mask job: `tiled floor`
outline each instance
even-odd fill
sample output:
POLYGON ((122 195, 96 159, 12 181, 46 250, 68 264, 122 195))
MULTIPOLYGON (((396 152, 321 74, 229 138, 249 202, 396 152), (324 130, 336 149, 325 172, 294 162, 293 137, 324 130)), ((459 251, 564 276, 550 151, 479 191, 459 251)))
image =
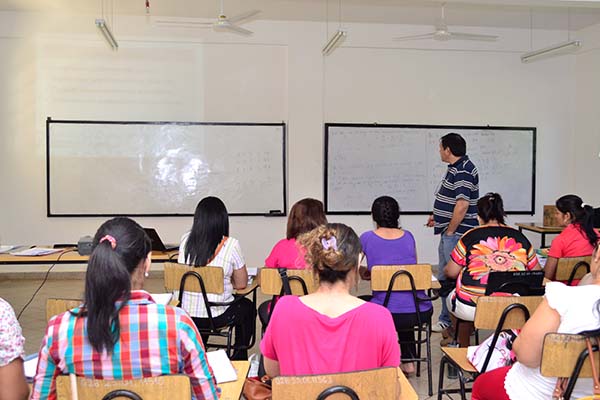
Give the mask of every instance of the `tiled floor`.
MULTIPOLYGON (((63 279, 64 276, 58 278, 51 274, 48 280, 36 296, 34 300, 23 313, 19 319, 26 339, 26 353, 30 354, 38 351, 46 327, 45 310, 46 299, 54 297, 67 298, 81 298, 84 286, 83 277, 79 274, 69 277, 77 279, 63 279)), ((40 284, 42 280, 24 279, 17 279, 9 280, 0 276, 0 296, 9 302, 18 314, 40 284)), ((432 338, 432 362, 434 395, 430 398, 427 393, 427 379, 426 366, 422 365, 422 372, 420 377, 413 377, 409 379, 421 399, 437 398, 436 392, 437 388, 439 362, 441 355, 439 348, 440 334, 433 333, 432 338)), ((164 292, 162 277, 153 276, 146 281, 146 290, 152 293, 164 292)), ((362 282, 356 290, 356 294, 365 294, 369 293, 368 283, 362 282)), ((267 299, 259 291, 258 300, 259 304, 267 299)), ((257 343, 251 352, 259 352, 257 343)), ((439 299, 434 306, 439 308, 439 299)), ((447 382, 457 382, 445 380, 447 382)))

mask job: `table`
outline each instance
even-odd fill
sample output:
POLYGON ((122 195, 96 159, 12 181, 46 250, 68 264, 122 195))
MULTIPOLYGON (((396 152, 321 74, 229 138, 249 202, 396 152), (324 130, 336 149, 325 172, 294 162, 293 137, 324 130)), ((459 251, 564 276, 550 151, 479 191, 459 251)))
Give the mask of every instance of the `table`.
POLYGON ((236 361, 235 359, 232 363, 237 373, 237 380, 233 382, 229 382, 218 385, 221 389, 221 395, 220 400, 238 400, 242 393, 243 388, 250 366, 250 362, 246 360, 242 360, 236 361))
MULTIPOLYGON (((24 256, 14 256, 6 253, 0 254, 0 265, 19 264, 85 264, 89 261, 89 256, 83 256, 78 254, 76 248, 67 248, 59 252, 43 256, 32 256, 28 257, 24 256)), ((164 252, 152 251, 152 262, 157 262, 157 263, 170 261, 177 262, 176 254, 177 256, 179 250, 173 250, 168 252, 164 252)), ((43 248, 47 246, 39 246, 43 248)))
POLYGON ((542 248, 546 247, 545 239, 547 234, 558 234, 563 231, 564 227, 556 227, 544 226, 538 223, 515 223, 521 233, 525 230, 541 234, 541 246, 542 248))

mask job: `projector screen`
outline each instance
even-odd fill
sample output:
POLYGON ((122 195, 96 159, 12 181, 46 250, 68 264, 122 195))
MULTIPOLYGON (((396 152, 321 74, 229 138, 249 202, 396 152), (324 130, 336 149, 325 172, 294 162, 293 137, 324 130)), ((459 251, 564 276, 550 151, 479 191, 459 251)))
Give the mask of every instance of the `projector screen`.
POLYGON ((199 200, 206 196, 215 196, 222 199, 231 215, 269 215, 286 214, 285 179, 285 123, 212 123, 71 121, 47 119, 47 216, 113 216, 117 215, 148 216, 192 215, 199 200))

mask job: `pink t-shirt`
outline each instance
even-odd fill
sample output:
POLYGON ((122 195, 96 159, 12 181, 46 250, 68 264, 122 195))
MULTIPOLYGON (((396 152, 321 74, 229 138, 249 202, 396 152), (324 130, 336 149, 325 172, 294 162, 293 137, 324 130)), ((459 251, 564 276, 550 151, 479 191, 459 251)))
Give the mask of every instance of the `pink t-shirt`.
POLYGON ((574 257, 587 256, 591 255, 593 251, 593 247, 590 243, 584 231, 582 231, 579 224, 569 224, 557 237, 553 239, 548 255, 549 256, 555 258, 574 257))
POLYGON ((282 239, 274 246, 270 254, 265 261, 265 266, 271 268, 303 269, 307 268, 304 256, 304 251, 296 242, 296 238, 290 239, 282 239))
POLYGON ((324 374, 355 371, 390 366, 396 367, 400 365, 400 352, 395 329, 390 312, 382 306, 368 302, 335 318, 328 317, 303 304, 297 296, 284 296, 278 302, 260 346, 262 354, 267 358, 278 361, 281 375, 295 375, 324 374))

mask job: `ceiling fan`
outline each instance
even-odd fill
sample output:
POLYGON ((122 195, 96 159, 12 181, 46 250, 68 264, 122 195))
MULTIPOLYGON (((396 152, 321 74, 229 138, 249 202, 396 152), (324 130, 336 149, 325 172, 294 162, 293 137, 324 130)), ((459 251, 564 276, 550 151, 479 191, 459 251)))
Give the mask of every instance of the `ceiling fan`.
POLYGON ((445 18, 445 4, 442 4, 441 11, 441 17, 435 26, 435 31, 430 33, 424 34, 395 37, 392 40, 399 41, 427 39, 432 39, 440 41, 457 40, 493 41, 497 40, 499 36, 482 34, 475 34, 449 31, 445 18))
POLYGON ((220 0, 220 10, 219 14, 214 22, 199 22, 191 20, 168 20, 164 19, 155 21, 156 25, 169 26, 176 26, 198 28, 212 28, 216 31, 222 31, 230 32, 246 36, 251 36, 253 32, 239 26, 239 24, 245 23, 249 19, 260 13, 260 10, 252 10, 230 17, 224 14, 224 0, 220 0))

